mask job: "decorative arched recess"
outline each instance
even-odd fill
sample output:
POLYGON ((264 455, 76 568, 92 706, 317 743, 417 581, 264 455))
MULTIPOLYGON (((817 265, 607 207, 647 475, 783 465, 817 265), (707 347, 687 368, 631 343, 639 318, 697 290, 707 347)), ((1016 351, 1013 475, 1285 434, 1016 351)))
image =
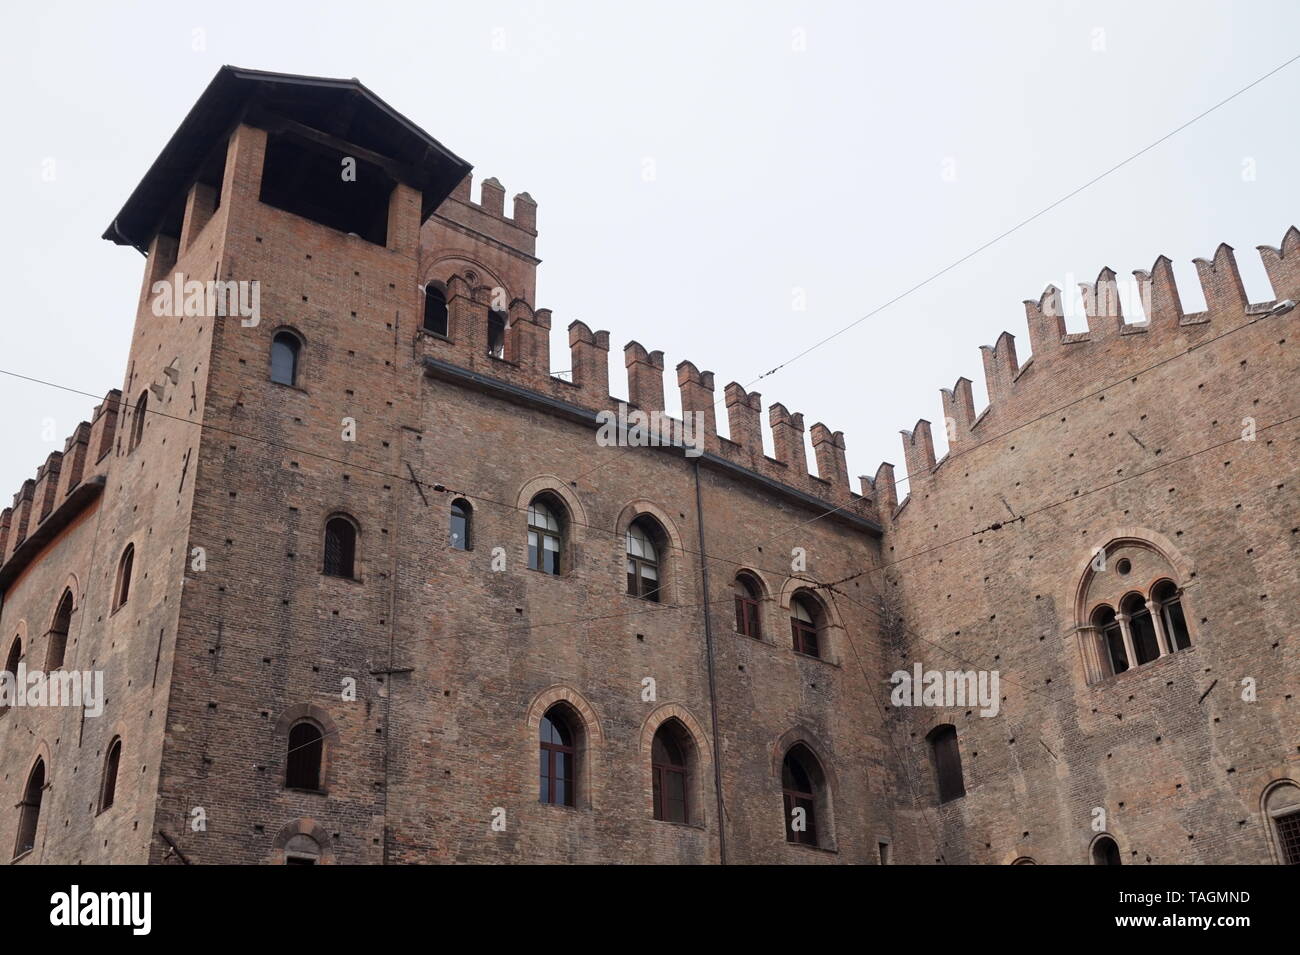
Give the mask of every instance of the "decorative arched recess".
POLYGON ((629 528, 633 521, 643 516, 653 519, 663 530, 668 539, 667 544, 670 553, 660 556, 660 602, 667 604, 683 599, 682 582, 688 578, 684 566, 685 551, 681 533, 667 512, 651 501, 641 499, 628 503, 620 512, 615 525, 616 540, 622 546, 629 528))
MULTIPOLYGON (((1073 607, 1074 633, 1085 683, 1090 685, 1098 683, 1112 676, 1100 632, 1093 622, 1093 614, 1104 605, 1120 610, 1120 600, 1132 592, 1140 593, 1145 600, 1158 580, 1169 578, 1182 589, 1195 577, 1195 564, 1179 551, 1169 538, 1149 528, 1131 525, 1117 528, 1102 537, 1101 553, 1105 554, 1104 571, 1096 570, 1095 563, 1099 552, 1096 544, 1080 548, 1075 561, 1076 572, 1070 580, 1062 584, 1058 605, 1073 607), (1116 575, 1115 567, 1122 557, 1131 556, 1134 562, 1141 563, 1143 554, 1154 558, 1146 573, 1102 591, 1093 586, 1101 574, 1116 575)), ((1195 612, 1184 594, 1183 612, 1187 620, 1193 647, 1199 641, 1193 624, 1195 612)))
POLYGON ((286 824, 275 837, 270 855, 268 860, 270 864, 281 865, 286 862, 286 852, 298 837, 305 837, 315 842, 319 849, 318 864, 337 864, 333 850, 331 836, 327 829, 313 819, 306 817, 301 817, 286 824))
MULTIPOLYGON (((839 784, 832 758, 832 750, 808 727, 800 725, 789 729, 773 743, 770 755, 772 778, 776 793, 780 795, 782 788, 782 773, 785 756, 795 745, 802 745, 815 757, 823 775, 827 793, 818 808, 818 843, 821 848, 833 851, 837 850, 836 825, 836 806, 839 795, 839 784)), ((782 817, 785 808, 782 804, 782 817)))
POLYGON ((597 804, 595 782, 603 779, 605 774, 596 772, 596 766, 603 753, 604 736, 600 718, 592 705, 579 691, 567 685, 556 684, 539 691, 529 704, 523 730, 529 753, 523 764, 528 778, 536 784, 537 768, 537 752, 541 719, 552 706, 562 702, 572 709, 581 721, 581 739, 578 754, 578 808, 592 809, 597 804))
POLYGON ((328 793, 333 790, 336 779, 336 765, 338 761, 334 758, 339 742, 338 728, 326 709, 316 704, 303 702, 288 707, 279 716, 274 727, 275 756, 271 764, 277 767, 277 785, 284 784, 289 732, 293 725, 304 719, 315 723, 322 733, 322 763, 320 775, 322 793, 328 793))
POLYGON ((452 249, 444 252, 424 265, 419 286, 422 290, 430 281, 439 281, 446 287, 449 299, 455 293, 452 287, 454 278, 462 284, 462 289, 467 289, 469 285, 464 274, 467 269, 475 271, 477 278, 472 287, 498 287, 506 290, 505 301, 510 302, 515 298, 496 272, 475 258, 468 251, 452 249))
MULTIPOLYGON (((791 611, 791 603, 795 595, 801 591, 806 592, 807 596, 819 604, 825 616, 824 637, 825 650, 820 653, 820 659, 838 665, 843 657, 844 645, 847 639, 844 625, 836 604, 817 589, 819 582, 807 576, 785 578, 780 592, 779 603, 785 628, 786 646, 789 646, 789 618, 791 611)), ((778 644, 782 640, 779 627, 776 631, 778 644)))

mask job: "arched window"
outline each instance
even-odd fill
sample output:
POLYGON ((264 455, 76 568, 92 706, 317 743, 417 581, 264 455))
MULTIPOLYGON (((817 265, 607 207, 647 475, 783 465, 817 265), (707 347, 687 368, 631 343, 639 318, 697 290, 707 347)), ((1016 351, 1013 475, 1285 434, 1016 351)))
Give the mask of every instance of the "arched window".
POLYGON ((288 736, 288 746, 285 781, 285 788, 317 791, 321 790, 321 774, 323 758, 323 733, 315 723, 307 720, 300 720, 291 727, 288 736))
POLYGON ((457 499, 451 504, 450 517, 450 544, 453 548, 463 550, 470 550, 472 546, 471 539, 472 507, 465 499, 457 499))
POLYGON ((15 858, 33 849, 35 845, 40 812, 46 780, 46 773, 44 761, 38 758, 29 775, 20 806, 20 812, 18 830, 14 853, 15 858))
POLYGON ((1158 606, 1165 635, 1171 652, 1188 648, 1191 644, 1190 634, 1182 607, 1180 589, 1171 581, 1166 579, 1158 582, 1152 590, 1151 604, 1158 606))
POLYGON ((1122 631, 1114 610, 1106 605, 1095 611, 1092 618, 1093 626, 1097 628, 1102 638, 1102 643, 1108 659, 1111 673, 1118 674, 1126 671, 1129 667, 1122 631))
POLYGON ((819 845, 818 816, 818 804, 823 796, 825 781, 820 765, 811 751, 801 744, 797 744, 788 751, 782 763, 782 785, 784 800, 786 842, 815 846, 819 845))
POLYGON ((575 806, 576 782, 577 743, 574 730, 574 717, 561 705, 557 704, 546 711, 540 722, 539 745, 540 760, 539 771, 539 801, 545 804, 575 806))
POLYGON ((1145 600, 1140 594, 1134 593, 1125 597, 1121 604, 1121 612, 1129 616, 1129 627, 1137 665, 1148 663, 1156 659, 1161 655, 1153 621, 1145 600))
POLYGON ((143 437, 148 401, 148 389, 141 392, 135 407, 131 433, 128 445, 128 453, 136 448, 140 443, 143 437))
POLYGON ((74 602, 71 590, 65 590, 58 606, 48 637, 48 644, 45 668, 48 673, 63 668, 66 651, 67 638, 70 631, 74 602))
POLYGON ((1286 865, 1300 865, 1300 787, 1289 781, 1283 781, 1272 786, 1264 796, 1264 809, 1276 850, 1278 863, 1286 865))
POLYGON ((448 335, 448 306, 445 292, 439 283, 431 282, 425 286, 425 301, 423 321, 423 331, 445 337, 448 335))
POLYGON ((1010 865, 1035 865, 1037 864, 1033 858, 1027 856, 1023 856, 1014 860, 1010 865))
POLYGON ((125 604, 129 598, 133 571, 134 551, 134 544, 128 544, 120 559, 115 584, 113 604, 113 610, 116 610, 125 604))
POLYGON ((809 597, 797 594, 791 601, 791 624, 794 650, 811 656, 819 656, 819 631, 821 627, 822 609, 816 601, 809 597))
POLYGON ((660 726, 653 739, 651 758, 652 765, 653 819, 685 824, 689 822, 689 800, 690 772, 687 755, 692 745, 685 730, 677 720, 670 719, 660 726))
POLYGON ((733 587, 736 616, 736 633, 760 639, 759 602, 761 592, 757 583, 749 574, 742 573, 737 575, 733 587))
POLYGON ((323 573, 328 576, 356 579, 355 568, 357 534, 356 525, 346 516, 334 516, 326 522, 323 573))
MULTIPOLYGON (((22 657, 22 639, 16 635, 5 664, 4 672, 11 674, 15 690, 20 689, 17 685, 17 670, 22 657)), ((0 706, 0 716, 8 712, 10 704, 6 703, 0 706)))
POLYGON ((665 537, 660 529, 650 519, 642 517, 632 522, 627 531, 626 544, 627 591, 630 596, 656 601, 660 600, 660 568, 659 543, 665 537))
POLYGON ((950 724, 945 724, 934 728, 926 738, 930 746, 940 804, 965 796, 964 783, 958 739, 955 727, 950 724))
POLYGON ((120 737, 115 737, 110 744, 105 761, 102 778, 99 810, 102 812, 110 808, 114 802, 122 746, 120 737))
POLYGON ((272 382, 296 387, 297 381, 299 357, 302 343, 298 336, 288 331, 278 331, 273 338, 270 356, 272 382))
POLYGON ((488 317, 487 338, 487 352, 490 357, 504 359, 507 324, 507 313, 499 310, 491 310, 488 317))
POLYGON ((1093 843, 1091 851, 1092 865, 1110 865, 1117 866, 1122 864, 1120 853, 1117 845, 1114 839, 1107 835, 1101 835, 1093 843))
POLYGON ((564 526, 563 513, 555 502, 548 497, 540 496, 532 501, 528 510, 528 567, 551 574, 558 574, 562 572, 564 543, 564 526))
POLYGON ((284 851, 284 865, 315 865, 320 864, 322 853, 320 844, 310 835, 300 833, 291 837, 287 842, 284 851))

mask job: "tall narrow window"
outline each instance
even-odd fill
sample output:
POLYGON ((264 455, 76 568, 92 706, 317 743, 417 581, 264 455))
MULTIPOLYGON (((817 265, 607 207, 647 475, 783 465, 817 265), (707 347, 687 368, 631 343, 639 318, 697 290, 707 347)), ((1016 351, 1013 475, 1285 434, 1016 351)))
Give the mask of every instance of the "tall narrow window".
POLYGON ((1103 647, 1109 661, 1111 673, 1118 674, 1126 671, 1129 666, 1121 628, 1114 610, 1109 607, 1101 607, 1093 615, 1093 625, 1100 631, 1103 647))
POLYGON ((751 576, 742 573, 736 577, 733 587, 736 616, 736 633, 756 638, 760 638, 759 619, 759 587, 751 576))
POLYGON ((1092 847, 1092 865, 1120 866, 1122 862, 1118 847, 1114 839, 1106 835, 1102 835, 1095 840, 1092 847))
POLYGON ((794 651, 813 656, 819 656, 819 641, 818 637, 820 609, 811 599, 803 596, 795 596, 791 603, 791 622, 794 651))
POLYGON ((629 595, 658 602, 660 594, 659 554, 656 539, 661 536, 647 519, 638 519, 629 526, 626 537, 627 591, 629 595))
POLYGON ((689 820, 688 808, 689 769, 687 761, 684 734, 676 720, 669 720, 662 725, 655 734, 652 745, 652 765, 653 819, 686 824, 689 820))
POLYGON ((289 730, 285 783, 286 788, 316 791, 321 790, 321 772, 323 756, 323 733, 313 722, 302 720, 293 725, 289 730))
POLYGON ((1158 658, 1160 654, 1159 646, 1150 612, 1143 597, 1139 594, 1131 594, 1121 602, 1121 612, 1129 614, 1129 627, 1137 665, 1148 663, 1158 658))
POLYGON ((472 509, 469 503, 461 498, 452 502, 450 513, 450 544, 454 549, 467 550, 471 549, 471 521, 472 509))
POLYGON ((576 752, 575 739, 569 716, 559 705, 550 708, 541 719, 539 746, 539 801, 545 804, 575 806, 575 774, 576 752))
POLYGON ((346 517, 337 516, 330 519, 326 525, 323 571, 324 575, 353 579, 355 574, 356 539, 357 533, 355 525, 346 517))
POLYGON ((48 646, 45 668, 48 673, 63 668, 66 651, 66 647, 74 606, 73 596, 70 590, 65 590, 58 606, 48 637, 48 646))
POLYGON ((784 800, 786 841, 794 843, 815 846, 819 845, 817 809, 819 789, 824 783, 820 767, 815 758, 807 748, 796 744, 786 755, 782 765, 782 785, 784 800))
POLYGON ((552 574, 560 574, 562 567, 564 525, 556 507, 546 500, 537 497, 530 505, 528 512, 528 559, 530 568, 552 574))
POLYGON ((503 311, 493 310, 488 313, 488 339, 487 352, 489 356, 496 358, 503 359, 505 354, 505 345, 507 325, 507 314, 503 311))
POLYGON ((954 726, 946 724, 935 728, 927 738, 930 745, 935 773, 940 804, 965 796, 964 782, 957 734, 954 726))
POLYGON ((18 830, 14 853, 15 858, 33 849, 35 845, 41 806, 46 780, 45 765, 43 759, 38 759, 29 776, 20 805, 20 810, 18 830))
POLYGON ((129 597, 132 579, 134 555, 134 544, 128 544, 120 559, 115 585, 113 605, 114 611, 126 603, 129 597))
POLYGON ((148 401, 148 389, 140 393, 135 406, 131 433, 128 446, 128 452, 133 451, 140 443, 143 437, 148 401))
POLYGON ((1159 605, 1164 630, 1172 652, 1191 647, 1190 633, 1181 603, 1181 595, 1177 586, 1171 580, 1162 580, 1152 589, 1152 602, 1159 605))
POLYGON ((271 380, 276 383, 292 386, 296 386, 301 342, 297 336, 287 331, 279 331, 273 338, 271 350, 271 380))
POLYGON ((113 739, 108 750, 104 765, 99 809, 102 812, 110 808, 114 803, 121 753, 121 737, 113 739))
POLYGON ((423 331, 444 337, 448 335, 448 306, 445 293, 438 283, 431 282, 425 288, 425 302, 423 324, 423 331))
MULTIPOLYGON (((16 681, 18 667, 22 657, 22 639, 16 636, 10 648, 10 651, 6 661, 4 671, 12 675, 12 679, 16 681)), ((0 706, 0 715, 9 711, 9 704, 5 703, 0 706)))

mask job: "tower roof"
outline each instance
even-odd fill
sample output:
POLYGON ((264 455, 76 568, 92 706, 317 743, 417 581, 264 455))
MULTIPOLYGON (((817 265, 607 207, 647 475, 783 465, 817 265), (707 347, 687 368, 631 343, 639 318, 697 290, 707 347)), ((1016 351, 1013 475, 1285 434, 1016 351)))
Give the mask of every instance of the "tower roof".
POLYGON ((153 235, 191 183, 203 175, 214 150, 240 121, 257 126, 271 118, 291 122, 362 148, 386 160, 403 181, 423 192, 422 216, 427 217, 473 168, 410 120, 400 114, 357 80, 264 72, 225 65, 219 70, 101 237, 145 251, 153 235))

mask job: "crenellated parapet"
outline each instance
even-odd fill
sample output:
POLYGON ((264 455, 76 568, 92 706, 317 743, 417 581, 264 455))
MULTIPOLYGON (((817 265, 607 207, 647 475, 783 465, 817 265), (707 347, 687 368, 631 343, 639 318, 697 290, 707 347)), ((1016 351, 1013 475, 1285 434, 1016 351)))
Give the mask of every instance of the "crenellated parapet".
MULTIPOLYGON (((988 438, 1031 417, 1046 397, 1066 394, 1082 382, 1110 380, 1152 360, 1153 348, 1187 349, 1207 337, 1268 314, 1289 312, 1300 298, 1300 229, 1289 227, 1279 247, 1258 246, 1275 298, 1270 303, 1250 304, 1232 247, 1221 243, 1212 257, 1193 260, 1208 309, 1192 314, 1183 310, 1170 259, 1159 255, 1150 270, 1134 270, 1134 300, 1140 303, 1146 321, 1132 322, 1125 316, 1119 278, 1111 268, 1103 268, 1094 282, 1079 284, 1088 331, 1067 333, 1061 290, 1049 284, 1037 300, 1024 301, 1032 356, 1022 364, 1017 357, 1014 335, 1004 330, 993 345, 980 346, 989 403, 983 411, 975 413, 970 379, 959 378, 953 388, 940 391, 950 455, 964 453, 988 438)), ((926 479, 943 461, 936 461, 929 421, 921 419, 913 429, 902 431, 909 488, 926 479)), ((885 501, 896 498, 892 467, 882 466, 875 479, 862 478, 864 495, 874 495, 884 517, 890 516, 885 501)))
POLYGON ((0 511, 0 572, 7 571, 12 560, 26 544, 38 542, 42 529, 57 522, 68 504, 76 505, 88 482, 105 475, 117 428, 122 393, 114 388, 96 408, 90 422, 81 422, 65 442, 63 450, 51 452, 34 477, 25 481, 13 498, 12 506, 0 511))

